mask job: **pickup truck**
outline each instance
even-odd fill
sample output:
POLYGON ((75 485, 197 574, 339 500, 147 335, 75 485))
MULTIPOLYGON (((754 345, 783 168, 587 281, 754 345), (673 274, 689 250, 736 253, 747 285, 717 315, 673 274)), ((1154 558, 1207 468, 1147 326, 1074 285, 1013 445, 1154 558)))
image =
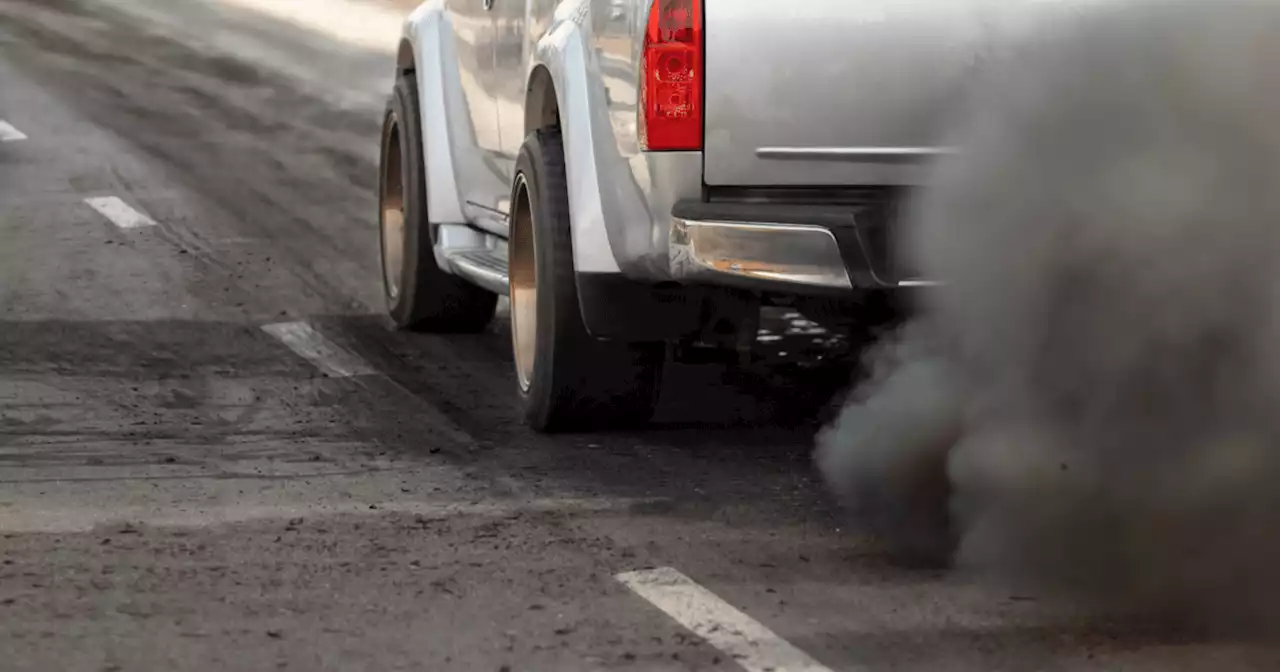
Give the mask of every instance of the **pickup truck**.
POLYGON ((516 377, 526 420, 537 431, 571 431, 647 421, 652 415, 663 367, 688 346, 736 351, 755 340, 761 306, 785 304, 834 329, 880 319, 910 288, 928 285, 894 254, 894 216, 906 190, 921 184, 927 163, 941 152, 942 123, 958 104, 992 24, 987 9, 1028 1, 760 0, 429 0, 406 20, 382 136, 379 195, 383 282, 391 319, 399 329, 459 333, 483 331, 495 317, 499 295, 508 295, 516 377))

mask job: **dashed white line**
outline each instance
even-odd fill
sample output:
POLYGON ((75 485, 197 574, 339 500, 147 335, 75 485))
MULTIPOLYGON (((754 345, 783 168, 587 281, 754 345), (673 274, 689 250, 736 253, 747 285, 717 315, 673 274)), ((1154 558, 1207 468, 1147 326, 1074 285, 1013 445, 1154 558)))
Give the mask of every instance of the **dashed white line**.
POLYGON ((85 199, 85 203, 91 207, 121 229, 132 229, 157 225, 154 220, 130 206, 118 197, 110 196, 108 197, 95 197, 85 199))
POLYGON ((735 608, 675 569, 667 567, 619 574, 614 578, 716 648, 728 655, 749 672, 832 672, 824 666, 771 631, 767 627, 735 608))
POLYGON ((333 343, 305 322, 286 322, 264 325, 262 329, 279 340, 300 356, 310 361, 323 372, 332 377, 347 377, 376 374, 375 370, 362 359, 333 343))
POLYGON ((24 140, 29 138, 18 129, 7 121, 0 119, 0 142, 10 142, 24 140))

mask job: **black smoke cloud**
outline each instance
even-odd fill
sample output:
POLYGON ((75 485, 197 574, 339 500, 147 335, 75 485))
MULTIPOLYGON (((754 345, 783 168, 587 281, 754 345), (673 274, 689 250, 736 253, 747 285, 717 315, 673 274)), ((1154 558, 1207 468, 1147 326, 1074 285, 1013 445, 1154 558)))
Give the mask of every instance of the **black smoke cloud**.
POLYGON ((984 75, 949 137, 959 152, 938 162, 928 188, 918 194, 903 225, 903 246, 916 268, 947 283, 925 295, 915 322, 870 355, 872 375, 820 440, 816 458, 830 486, 867 522, 916 554, 949 551, 959 566, 1096 599, 1102 604, 1237 625, 1280 623, 1280 420, 1280 39, 1280 4, 1272 2, 1080 2, 1050 11, 986 55, 984 75))

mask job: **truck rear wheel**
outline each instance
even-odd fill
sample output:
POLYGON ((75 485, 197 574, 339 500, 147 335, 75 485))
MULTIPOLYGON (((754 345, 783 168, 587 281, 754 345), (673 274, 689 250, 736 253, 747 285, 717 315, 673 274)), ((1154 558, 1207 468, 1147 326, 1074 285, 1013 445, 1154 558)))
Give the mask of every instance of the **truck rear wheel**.
POLYGON ((652 418, 665 356, 663 344, 633 344, 597 340, 584 327, 575 278, 564 155, 560 131, 546 128, 530 135, 520 151, 513 184, 510 259, 510 274, 513 347, 524 417, 534 430, 549 432, 608 428, 643 423, 652 418))
POLYGON ((422 139, 417 88, 412 73, 398 78, 384 118, 379 175, 379 221, 384 293, 391 319, 401 329, 436 332, 478 332, 492 321, 498 296, 441 270, 436 263, 428 218, 422 139))

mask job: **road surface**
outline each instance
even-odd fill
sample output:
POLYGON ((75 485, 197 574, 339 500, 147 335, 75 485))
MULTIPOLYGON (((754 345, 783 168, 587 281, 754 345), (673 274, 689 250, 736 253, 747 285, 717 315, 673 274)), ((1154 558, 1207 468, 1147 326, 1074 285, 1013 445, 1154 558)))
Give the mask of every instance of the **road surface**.
MULTIPOLYGON (((517 422, 507 330, 501 320, 478 338, 395 334, 382 319, 373 195, 377 134, 398 21, 408 3, 346 0, 0 0, 0 619, 0 652, 5 670, 905 670, 1278 669, 1273 651, 1122 622, 1106 622, 1041 596, 1010 594, 956 575, 894 568, 874 543, 847 529, 815 480, 809 454, 815 427, 777 428, 794 394, 688 366, 668 380, 660 423, 651 431, 552 438, 533 436, 517 422)), ((783 315, 775 355, 813 341, 805 326, 783 315)))

